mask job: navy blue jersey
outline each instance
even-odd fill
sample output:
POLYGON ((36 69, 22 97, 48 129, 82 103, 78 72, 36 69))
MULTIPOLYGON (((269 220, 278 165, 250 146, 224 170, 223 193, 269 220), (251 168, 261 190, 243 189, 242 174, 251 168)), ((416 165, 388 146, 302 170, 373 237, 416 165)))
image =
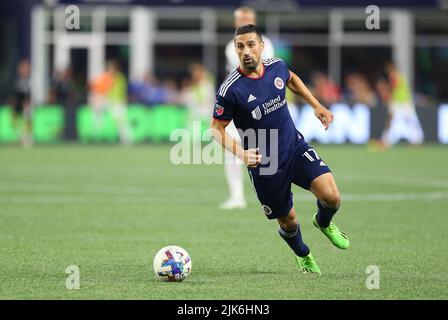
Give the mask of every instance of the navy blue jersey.
MULTIPOLYGON (((290 72, 284 61, 278 58, 262 59, 263 73, 259 78, 247 77, 240 68, 231 73, 218 89, 213 117, 218 120, 233 120, 240 134, 244 149, 259 147, 263 157, 261 165, 255 169, 249 169, 254 174, 263 174, 261 168, 273 167, 273 161, 278 161, 276 165, 280 171, 305 143, 303 137, 296 129, 287 107, 286 95, 286 85, 290 78, 290 72), (255 140, 247 137, 253 138, 252 132, 255 132, 255 140)), ((265 175, 276 174, 278 170, 274 172, 265 170, 265 175)))

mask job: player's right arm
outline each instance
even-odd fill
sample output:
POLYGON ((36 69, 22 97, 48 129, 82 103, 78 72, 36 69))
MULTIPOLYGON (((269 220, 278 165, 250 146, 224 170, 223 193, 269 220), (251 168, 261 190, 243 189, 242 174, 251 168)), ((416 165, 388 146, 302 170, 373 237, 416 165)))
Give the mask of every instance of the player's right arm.
POLYGON ((249 167, 256 167, 261 161, 262 156, 258 152, 258 148, 253 148, 246 150, 243 149, 239 142, 234 139, 224 130, 231 121, 233 117, 233 107, 231 102, 219 94, 216 97, 216 101, 213 113, 213 120, 211 124, 212 133, 215 140, 219 143, 226 149, 231 152, 245 163, 249 167))
POLYGON ((211 127, 214 139, 219 143, 226 149, 231 152, 240 159, 250 168, 254 168, 258 166, 261 161, 262 155, 259 154, 259 148, 251 148, 247 150, 244 150, 239 143, 228 134, 225 130, 226 126, 230 123, 230 120, 220 120, 213 118, 211 125, 211 127))

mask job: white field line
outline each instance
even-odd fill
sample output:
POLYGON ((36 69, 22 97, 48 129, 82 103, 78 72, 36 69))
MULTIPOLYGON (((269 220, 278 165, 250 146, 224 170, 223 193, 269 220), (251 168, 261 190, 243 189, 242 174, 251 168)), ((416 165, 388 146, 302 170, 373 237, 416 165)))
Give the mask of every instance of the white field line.
MULTIPOLYGON (((194 187, 150 187, 123 185, 83 184, 64 184, 21 182, 8 182, 2 181, 0 185, 0 191, 35 193, 32 195, 0 195, 0 203, 122 203, 194 203, 199 201, 207 203, 216 203, 215 196, 220 190, 212 188, 194 187), (185 194, 195 190, 196 194, 194 198, 185 194), (54 195, 59 194, 74 193, 70 196, 62 196, 54 195), (40 193, 53 193, 53 195, 36 195, 40 193), (116 195, 113 199, 108 195, 116 195), (78 196, 75 194, 83 194, 78 196)), ((342 201, 357 202, 363 201, 367 202, 396 201, 448 200, 448 191, 435 190, 426 192, 370 193, 345 193, 341 195, 342 201)), ((408 178, 397 176, 342 175, 336 178, 338 181, 352 183, 372 183, 382 185, 406 186, 444 189, 448 189, 448 181, 440 180, 408 178)), ((314 197, 310 194, 296 194, 295 199, 305 201, 313 201, 314 197)))
POLYGON ((381 193, 361 194, 349 193, 341 195, 341 199, 344 203, 346 201, 367 202, 371 201, 375 202, 406 201, 419 201, 424 200, 428 201, 433 200, 448 200, 448 191, 433 191, 435 192, 407 193, 381 193))
POLYGON ((53 184, 22 182, 12 182, 8 183, 0 182, 0 191, 16 191, 42 193, 67 193, 104 194, 113 194, 122 195, 126 194, 131 195, 148 195, 156 193, 167 193, 183 192, 195 190, 199 192, 210 191, 215 192, 218 190, 213 190, 202 188, 187 187, 183 188, 175 187, 156 187, 152 188, 139 186, 113 185, 100 185, 78 184, 53 184))
POLYGON ((10 197, 0 196, 0 204, 79 204, 123 204, 128 206, 131 204, 168 204, 188 204, 211 203, 215 203, 201 198, 199 203, 197 198, 190 197, 178 198, 169 197, 139 196, 137 197, 133 196, 125 197, 121 196, 107 197, 109 196, 101 197, 87 196, 81 196, 8 196, 10 197))
POLYGON ((448 189, 448 180, 423 179, 421 178, 411 178, 400 176, 392 176, 370 175, 369 174, 363 175, 353 175, 349 174, 345 175, 342 174, 340 175, 336 173, 336 181, 352 183, 352 182, 367 183, 398 186, 413 187, 441 189, 448 189))
MULTIPOLYGON (((200 186, 196 187, 162 187, 158 186, 153 188, 141 186, 122 185, 88 184, 61 184, 25 182, 6 181, 0 182, 0 190, 13 191, 42 192, 52 192, 63 193, 67 192, 90 193, 119 194, 140 194, 174 192, 182 192, 196 190, 199 192, 205 192, 209 191, 212 193, 218 192, 218 189, 204 188, 200 186)), ((444 180, 422 179, 411 178, 396 176, 383 176, 361 175, 349 175, 337 175, 336 180, 340 182, 351 183, 357 183, 387 185, 405 187, 416 187, 438 189, 448 189, 448 181, 444 180)))
MULTIPOLYGON (((92 195, 86 197, 85 195, 79 196, 10 196, 0 196, 0 203, 3 204, 59 204, 86 204, 99 203, 122 204, 140 204, 138 203, 151 204, 161 203, 170 204, 194 204, 215 203, 217 200, 213 197, 205 196, 200 194, 194 197, 190 196, 157 196, 149 194, 148 195, 118 196, 111 197, 107 196, 100 197, 92 195)), ((342 196, 342 202, 385 202, 408 201, 432 201, 443 200, 448 201, 448 192, 439 192, 409 193, 381 193, 363 194, 347 193, 342 196)), ((295 199, 299 201, 314 201, 315 199, 310 193, 303 195, 296 195, 295 199)))

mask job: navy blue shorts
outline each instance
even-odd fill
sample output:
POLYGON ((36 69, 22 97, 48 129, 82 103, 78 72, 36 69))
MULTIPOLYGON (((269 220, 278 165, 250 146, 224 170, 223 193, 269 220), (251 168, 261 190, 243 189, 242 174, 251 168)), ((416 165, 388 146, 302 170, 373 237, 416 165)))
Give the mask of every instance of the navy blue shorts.
POLYGON ((257 196, 268 219, 274 219, 288 215, 289 212, 293 206, 293 195, 291 191, 291 182, 304 189, 309 190, 312 181, 319 176, 332 171, 329 168, 312 147, 307 145, 295 154, 288 163, 278 170, 275 175, 266 176, 253 174, 249 171, 250 179, 257 196))

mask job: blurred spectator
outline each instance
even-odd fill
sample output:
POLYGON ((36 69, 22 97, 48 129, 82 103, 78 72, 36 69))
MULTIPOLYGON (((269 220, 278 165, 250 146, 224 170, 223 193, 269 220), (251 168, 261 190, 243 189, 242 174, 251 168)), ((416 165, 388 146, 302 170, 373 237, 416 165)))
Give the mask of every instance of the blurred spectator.
POLYGON ((380 78, 377 82, 376 85, 376 89, 379 97, 381 101, 384 105, 388 105, 390 103, 391 97, 391 89, 388 80, 384 78, 380 78))
POLYGON ((177 102, 177 88, 176 84, 174 80, 166 80, 162 85, 159 80, 150 73, 146 73, 145 77, 141 80, 134 81, 130 83, 129 88, 130 93, 131 101, 135 103, 140 103, 144 104, 148 106, 152 106, 158 104, 171 104, 177 102))
POLYGON ((317 99, 325 105, 330 105, 336 102, 339 102, 340 98, 340 90, 337 85, 328 78, 328 76, 323 73, 319 72, 314 72, 311 78, 312 88, 313 93, 317 99))
POLYGON ((26 59, 19 62, 17 69, 16 77, 14 81, 14 91, 12 100, 13 108, 13 125, 21 134, 21 142, 24 147, 30 147, 32 144, 32 116, 31 93, 31 69, 29 60, 26 59))
POLYGON ((176 81, 172 79, 166 79, 163 84, 165 92, 165 103, 170 104, 178 104, 179 96, 176 81))
POLYGON ((90 102, 94 112, 95 124, 97 131, 101 130, 103 123, 103 113, 107 110, 111 111, 117 126, 121 143, 128 144, 132 142, 130 129, 127 118, 127 82, 124 75, 120 70, 119 62, 115 60, 109 60, 107 63, 107 70, 91 83, 90 102))
POLYGON ((52 83, 50 103, 51 103, 63 106, 64 108, 65 121, 64 134, 65 139, 76 139, 76 118, 77 96, 77 91, 72 75, 72 69, 69 67, 63 70, 56 71, 52 83))
POLYGON ((64 70, 56 71, 55 74, 52 85, 52 89, 54 96, 54 102, 65 106, 69 101, 74 99, 74 83, 72 77, 72 72, 71 68, 67 68, 64 70))
POLYGON ((145 83, 144 79, 138 79, 140 80, 135 80, 130 82, 128 86, 129 97, 129 102, 132 103, 138 103, 136 104, 144 103, 143 100, 143 91, 145 83))
POLYGON ((378 104, 378 100, 376 95, 374 91, 370 85, 365 75, 360 73, 352 73, 347 75, 345 83, 346 83, 346 91, 347 93, 345 99, 349 104, 362 103, 370 107, 374 107, 378 104))

